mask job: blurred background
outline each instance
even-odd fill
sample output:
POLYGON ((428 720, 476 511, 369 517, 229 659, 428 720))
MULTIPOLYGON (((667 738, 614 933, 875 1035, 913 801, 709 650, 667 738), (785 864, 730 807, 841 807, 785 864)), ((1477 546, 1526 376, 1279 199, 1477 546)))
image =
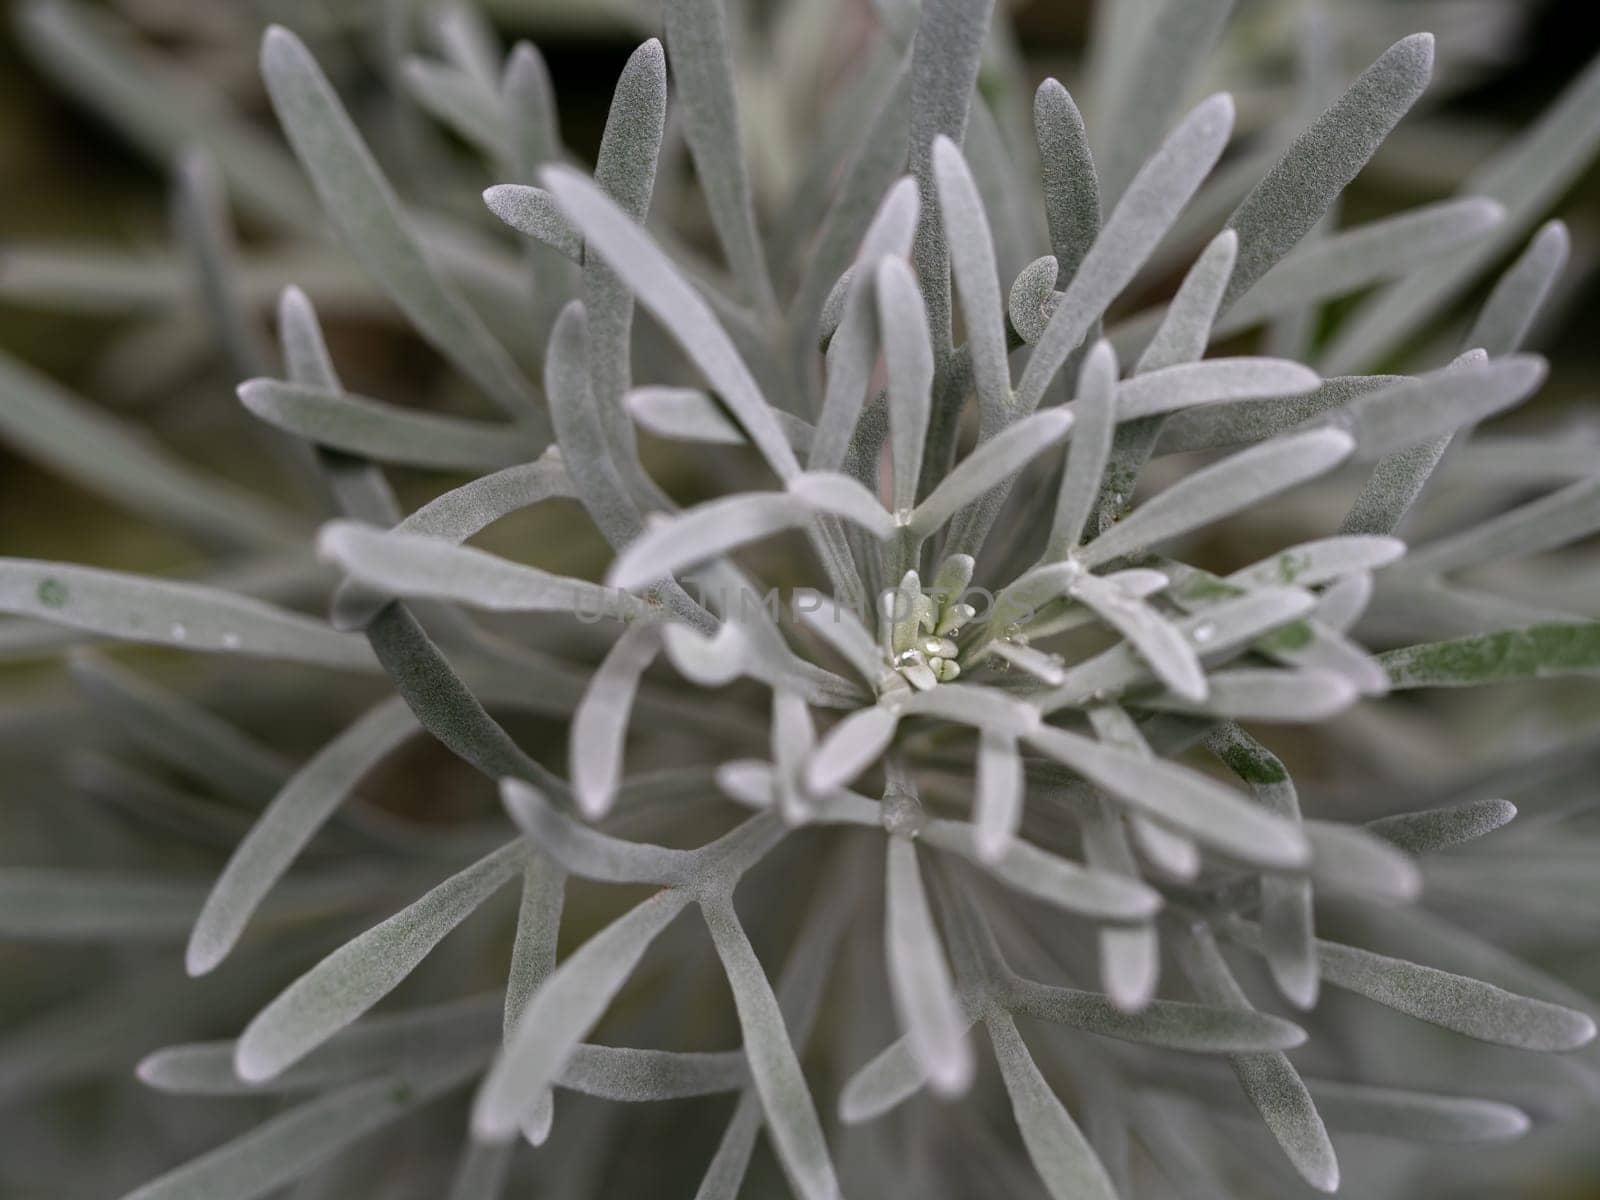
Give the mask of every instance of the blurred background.
MULTIPOLYGON (((315 237, 316 207, 283 150, 255 69, 261 29, 282 22, 307 39, 407 202, 440 218, 441 237, 487 313, 516 282, 514 240, 481 210, 480 189, 500 179, 484 153, 425 110, 405 59, 415 53, 461 60, 529 38, 543 50, 560 103, 560 137, 575 159, 593 161, 618 71, 642 38, 660 32, 650 0, 482 0, 477 21, 453 22, 428 0, 110 0, 106 3, 12 3, 0 31, 0 350, 211 473, 274 498, 312 524, 320 497, 304 486, 288 444, 252 420, 232 396, 238 372, 221 352, 174 235, 173 163, 190 140, 224 147, 243 276, 265 330, 278 288, 296 281, 318 301, 340 371, 351 390, 442 411, 469 411, 473 398, 355 268, 315 237)), ((0 1199, 109 1196, 220 1137, 233 1119, 102 1081, 175 1036, 229 1035, 266 987, 257 979, 211 1000, 200 1023, 133 1021, 122 1002, 160 1009, 185 992, 94 995, 94 980, 125 977, 127 951, 2 944, 0 956, 0 1199), (56 1006, 100 1035, 63 1063, 36 1023, 56 1006)), ((1340 220, 1347 224, 1450 195, 1487 156, 1544 108, 1600 48, 1592 0, 1341 0, 1325 5, 1339 65, 1333 94, 1398 36, 1428 28, 1439 39, 1435 85, 1347 194, 1340 220)), ((117 775, 60 664, 61 636, 22 619, 0 622, 0 863, 121 864, 127 837, 98 823, 95 795, 162 783, 117 775)), ((773 217, 804 191, 805 151, 827 130, 821 103, 868 68, 863 48, 878 18, 869 0, 746 0, 732 5, 746 76, 742 103, 762 214, 773 217), (805 60, 774 52, 808 21, 805 60)), ((36 446, 4 416, 0 393, 0 554, 217 579, 231 569, 227 549, 144 520, 36 446)), ((1570 428, 1574 448, 1600 447, 1600 173, 1591 167, 1553 205, 1572 231, 1573 260, 1528 347, 1551 358, 1550 383, 1507 427, 1570 428)), ((259 666, 243 688, 223 667, 150 653, 144 660, 171 682, 299 760, 370 698, 370 683, 259 666)), ((1600 1197, 1600 1150, 1582 1122, 1541 1129, 1519 1146, 1472 1152, 1419 1196, 1600 1197)), ((1243 134, 1279 119, 1291 102, 1298 2, 1241 0, 1206 83, 1235 92, 1243 134)), ((1056 75, 1078 96, 1098 87, 1082 53, 1096 7, 1087 0, 1021 0, 1010 5, 1015 30, 986 65, 979 87, 999 90, 1056 75)), ((434 821, 494 812, 492 791, 427 742, 395 755, 366 789, 387 810, 434 821)), ((541 509, 502 523, 483 544, 534 547, 542 565, 592 577, 605 561, 604 545, 581 523, 541 509)), ((1600 884, 1593 884, 1578 930, 1543 949, 1543 962, 1576 986, 1600 992, 1600 884)), ((721 1127, 718 1118, 635 1134, 694 1177, 721 1127)), ((686 188, 664 187, 653 218, 692 239, 708 231, 686 188)), ((1511 741, 1531 717, 1510 688, 1472 720, 1511 741)), ((680 499, 701 499, 693 467, 654 444, 649 465, 680 499)), ((497 330, 530 370, 541 358, 534 329, 502 314, 497 330)), ((393 477, 408 508, 454 481, 397 470, 393 477)), ((560 728, 529 717, 514 733, 559 758, 560 728)), ((205 875, 217 858, 141 845, 139 853, 205 875)), ((138 970, 178 981, 182 942, 161 946, 138 970)), ((1129 311, 1169 289, 1189 260, 1179 257, 1141 294, 1123 298, 1129 311)), ((647 1172, 620 1167, 613 1195, 654 1195, 647 1172)), ((1594 697, 1573 697, 1572 728, 1593 728, 1594 697)), ((303 576, 260 589, 292 600, 314 585, 303 576)), ((1600 591, 1593 553, 1574 570, 1600 591)), ((1593 747, 1563 769, 1594 771, 1593 747)), ((681 152, 663 170, 688 175, 681 152)), ((1439 321, 1459 323, 1477 299, 1439 321)))

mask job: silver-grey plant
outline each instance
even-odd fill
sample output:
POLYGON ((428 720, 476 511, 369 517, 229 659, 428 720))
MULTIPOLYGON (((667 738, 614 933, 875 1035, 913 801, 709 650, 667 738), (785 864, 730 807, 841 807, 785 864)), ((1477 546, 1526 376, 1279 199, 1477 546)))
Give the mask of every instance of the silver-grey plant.
MULTIPOLYGON (((1390 693, 1595 674, 1600 640, 1589 600, 1497 593, 1485 571, 1600 531, 1600 471, 1558 434, 1467 436, 1540 389, 1545 363, 1519 349, 1569 252, 1560 222, 1533 228, 1600 143, 1600 63, 1448 200, 1337 229, 1338 199, 1429 84, 1434 39, 1406 36, 1333 96, 1317 96, 1332 51, 1308 22, 1305 121, 1253 179, 1226 166, 1236 111, 1224 92, 1181 111, 1229 14, 1229 0, 1166 0, 1140 21, 1103 19, 1092 54, 1107 100, 1092 142, 1070 92, 1051 78, 1032 95, 1032 145, 1016 140, 1019 79, 991 0, 881 3, 875 41, 783 203, 756 195, 736 93, 743 89, 721 0, 665 0, 663 30, 627 61, 592 171, 563 151, 543 60, 525 43, 505 59, 464 9, 447 10, 441 54, 405 63, 410 94, 491 166, 487 209, 525 239, 519 250, 404 206, 308 48, 283 27, 266 32, 260 62, 273 109, 338 244, 499 419, 436 414, 347 392, 325 344, 312 293, 362 297, 365 285, 304 249, 278 303, 275 347, 255 328, 264 275, 239 265, 226 200, 308 227, 301 189, 275 146, 139 94, 82 12, 49 0, 24 11, 29 42, 84 92, 126 99, 136 134, 175 164, 186 269, 251 415, 290 436, 340 512, 314 535, 318 575, 295 517, 276 502, 188 464, 18 363, 0 358, 0 436, 95 492, 235 554, 201 583, 18 558, 0 560, 0 609, 67 633, 14 625, 8 644, 53 653, 91 637, 388 678, 372 707, 300 765, 99 650, 72 658, 90 709, 217 804, 100 760, 98 781, 174 840, 229 847, 225 866, 196 895, 186 866, 145 857, 142 873, 12 867, 0 872, 0 934, 20 939, 158 942, 183 929, 188 973, 205 977, 247 943, 292 964, 277 994, 239 976, 205 1005, 254 1011, 235 1040, 168 1045, 139 1063, 143 1084, 176 1095, 285 1098, 258 1126, 129 1193, 140 1200, 312 1195, 321 1165, 449 1092, 472 1092, 426 1135, 461 1141, 453 1197, 500 1196, 523 1140, 537 1147, 545 1195, 592 1196, 611 1121, 565 1093, 629 1102, 738 1095, 697 1197, 738 1196, 763 1132, 793 1195, 1279 1196, 1340 1188, 1339 1132, 1424 1144, 1508 1140, 1561 1107, 1493 1051, 1447 1053, 1424 1025, 1518 1052, 1573 1052, 1595 1036, 1588 999, 1418 901, 1597 878, 1562 849, 1561 803, 1524 834, 1496 834, 1518 811, 1483 783, 1420 767, 1382 779, 1408 720, 1390 693), (415 826, 344 802, 418 727, 497 784, 511 826, 415 826), (498 520, 550 501, 577 501, 614 555, 598 583, 466 545, 498 520), (498 954, 504 986, 485 996, 451 972, 374 1016, 452 931, 517 884, 515 934, 479 933, 470 961, 498 954), (707 933, 732 997, 738 1048, 703 1051, 694 972, 707 933), (626 909, 557 954, 572 881, 634 886, 626 909), (1523 242, 1444 365, 1377 375, 1435 353, 1450 309, 1523 242), (681 509, 644 464, 666 442, 725 494, 681 509), (704 213, 722 262, 648 218, 670 160, 675 213, 704 213), (561 721, 566 764, 539 760, 500 721, 518 711, 561 721), (385 466, 473 476, 405 512, 385 466), (1169 300, 1108 318, 1119 297, 1153 295, 1151 262, 1191 262, 1169 300), (1442 513, 1422 540, 1396 537, 1422 499, 1442 513), (663 1049, 588 1040, 626 995, 620 1036, 663 1049), (1326 338, 1316 328, 1328 302, 1366 292, 1326 338), (1206 357, 1212 344, 1258 332, 1262 353, 1206 357), (326 622, 261 598, 326 597, 326 622), (1430 481, 1458 471, 1485 490, 1467 501, 1430 481), (1317 818, 1305 815, 1288 764, 1304 762, 1317 818), (1250 532, 1219 546, 1196 536, 1222 521, 1250 532), (945 1173, 945 1136, 977 1151, 945 1173), (1277 1148, 1243 1141, 1251 1109, 1277 1148), (989 1127, 1001 1096, 1021 1137, 989 1127)), ((1376 1157, 1361 1195, 1416 1195, 1408 1159, 1376 1157)), ((362 1195, 441 1195, 427 1170, 362 1195)), ((119 980, 135 1013, 187 1002, 119 980)), ((1596 1094, 1594 1059, 1568 1057, 1576 1091, 1596 1094)))

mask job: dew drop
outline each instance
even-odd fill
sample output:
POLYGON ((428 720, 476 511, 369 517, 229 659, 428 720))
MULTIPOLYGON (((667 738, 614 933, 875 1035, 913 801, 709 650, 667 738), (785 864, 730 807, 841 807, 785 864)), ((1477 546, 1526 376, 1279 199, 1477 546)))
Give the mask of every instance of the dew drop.
POLYGON ((170 629, 170 636, 175 641, 181 642, 186 640, 188 632, 186 626, 181 623, 173 623, 170 629))
POLYGON ((1215 635, 1216 627, 1207 621, 1196 626, 1192 633, 1193 640, 1198 643, 1204 643, 1210 641, 1215 635))
POLYGON ((221 644, 224 649, 229 650, 235 650, 239 648, 241 644, 241 639, 236 633, 230 632, 225 632, 221 637, 221 644))

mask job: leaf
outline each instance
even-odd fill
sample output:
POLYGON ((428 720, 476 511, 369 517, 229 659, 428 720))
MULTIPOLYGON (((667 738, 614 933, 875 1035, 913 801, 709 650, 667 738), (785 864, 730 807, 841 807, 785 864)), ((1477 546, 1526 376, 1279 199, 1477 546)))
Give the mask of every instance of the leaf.
POLYGON ((497 94, 486 89, 481 82, 457 66, 435 62, 419 56, 407 56, 400 64, 400 79, 410 97, 423 109, 499 167, 505 167, 511 156, 511 142, 506 119, 497 94))
POLYGON ((1344 535, 1325 538, 1296 545, 1226 576, 1227 583, 1246 588, 1293 584, 1302 587, 1320 586, 1352 573, 1376 570, 1400 559, 1407 551, 1404 543, 1393 537, 1365 535, 1344 535))
POLYGON ((1096 172, 1079 109, 1065 88, 1056 79, 1046 78, 1036 90, 1033 103, 1033 123, 1041 164, 1042 188, 1056 275, 1049 286, 1058 286, 1072 280, 1100 230, 1101 203, 1096 172))
POLYGON ((1488 683, 1600 673, 1600 622, 1543 624, 1384 651, 1379 657, 1394 688, 1479 686, 1488 683))
POLYGON ((1224 229, 1211 240, 1192 265, 1167 308, 1155 333, 1137 361, 1135 375, 1199 361, 1203 356, 1211 337, 1214 323, 1237 258, 1238 236, 1233 229, 1224 229))
POLYGON ((1289 360, 1270 358, 1218 358, 1144 371, 1118 384, 1116 405, 1119 422, 1196 406, 1266 397, 1300 396, 1315 389, 1322 381, 1313 371, 1289 360))
POLYGON ((1108 79, 1107 108, 1094 110, 1104 136, 1101 167, 1102 193, 1107 205, 1115 202, 1134 173, 1155 150, 1179 103, 1189 94, 1208 60, 1233 8, 1233 0, 1171 0, 1145 15, 1141 35, 1116 75, 1108 79))
POLYGON ((1014 976, 1004 987, 1004 1002, 1014 1013, 1120 1040, 1194 1053, 1225 1054, 1286 1050, 1305 1044, 1306 1031, 1288 1021, 1246 1008, 1161 1000, 1154 1000, 1136 1014, 1119 1009, 1102 994, 1048 985, 1014 976))
POLYGON ((520 871, 528 850, 520 840, 501 847, 443 882, 411 905, 335 950, 284 990, 251 1021, 239 1039, 235 1059, 236 1074, 248 1081, 266 1080, 286 1069, 372 1007, 406 978, 449 932, 484 904, 495 891, 520 871))
POLYGON ((662 12, 675 85, 678 91, 684 131, 710 214, 730 267, 746 299, 765 311, 775 310, 772 286, 756 225, 751 187, 743 156, 743 146, 734 79, 734 63, 722 0, 668 0, 662 12))
MULTIPOLYGON (((1316 1190, 1331 1193, 1339 1188, 1340 1169, 1322 1118, 1304 1082, 1287 1057, 1279 1051, 1231 1056, 1230 1062, 1241 1087, 1300 1176, 1316 1190)), ((1180 960, 1201 998, 1211 1004, 1248 1010, 1250 1005, 1217 948, 1207 926, 1198 926, 1183 944, 1180 960)))
POLYGON ((950 355, 950 306, 949 251, 940 221, 932 159, 933 146, 940 134, 960 144, 964 137, 995 0, 932 0, 920 7, 912 50, 908 161, 919 185, 920 221, 913 249, 913 261, 930 317, 930 332, 937 362, 950 355))
POLYGON ((1282 259, 1247 291, 1216 325, 1218 335, 1236 332, 1281 314, 1349 293, 1377 281, 1402 278, 1435 257, 1475 241, 1504 220, 1504 206, 1477 196, 1417 206, 1401 213, 1323 237, 1282 259))
POLYGON ((177 167, 173 217, 175 232, 206 320, 232 374, 237 378, 261 374, 269 369, 270 354, 243 292, 236 256, 236 240, 230 213, 214 160, 204 150, 192 149, 184 154, 177 167))
POLYGON ((1472 841, 1509 823, 1517 814, 1516 806, 1503 799, 1486 799, 1449 806, 1399 814, 1369 822, 1366 827, 1369 832, 1389 842, 1408 854, 1420 855, 1472 841))
POLYGON ((1533 125, 1493 155, 1464 181, 1463 191, 1502 202, 1507 218, 1471 250, 1412 275, 1376 296, 1346 321, 1326 353, 1329 374, 1378 361, 1415 337, 1419 329, 1449 306, 1488 268, 1529 232, 1534 222, 1556 201, 1593 159, 1600 137, 1600 59, 1591 59, 1533 125))
POLYGON ((493 338, 477 316, 432 268, 392 189, 320 68, 300 40, 280 25, 268 28, 261 46, 261 67, 276 114, 343 242, 430 344, 536 438, 548 438, 548 427, 532 387, 505 349, 493 338))
POLYGON ((666 387, 640 387, 628 392, 626 402, 630 415, 642 426, 659 437, 724 445, 740 445, 745 443, 744 433, 723 415, 709 395, 697 389, 666 387))
POLYGON ((1149 917, 1161 908, 1161 895, 1140 880, 1113 873, 1091 869, 1039 849, 1021 839, 1013 839, 999 856, 991 861, 980 853, 976 829, 968 824, 935 819, 926 822, 919 837, 928 844, 974 861, 1007 886, 1068 911, 1103 920, 1127 922, 1149 917))
POLYGON ((1069 594, 1092 610, 1122 635, 1138 652, 1156 676, 1178 696, 1195 704, 1206 701, 1209 689, 1208 681, 1191 641, 1180 629, 1150 606, 1100 577, 1084 572, 1070 585, 1069 594))
POLYGON ((174 1045, 149 1053, 139 1063, 135 1072, 142 1084, 165 1093, 196 1096, 262 1095, 324 1090, 395 1073, 410 1075, 491 1050, 496 1042, 499 997, 482 995, 368 1018, 342 1030, 300 1062, 270 1081, 250 1083, 234 1074, 235 1044, 232 1040, 174 1045))
POLYGON ((1121 417, 1117 384, 1117 359, 1109 343, 1101 340, 1092 348, 1081 369, 1072 410, 1077 417, 1056 501, 1053 522, 1044 558, 1051 560, 1061 559, 1082 542, 1086 523, 1101 485, 1117 422, 1121 417))
POLYGON ((1016 405, 1022 413, 1034 411, 1049 383, 1098 318, 1134 276, 1220 155, 1233 124, 1233 106, 1228 96, 1220 94, 1204 101, 1183 120, 1136 176, 1106 222, 1063 295, 1038 342, 1016 389, 1016 405))
POLYGON ((470 547, 454 545, 439 538, 376 529, 355 521, 332 521, 322 527, 316 549, 322 560, 337 564, 357 581, 390 594, 453 600, 472 607, 496 611, 547 611, 575 613, 593 621, 605 616, 625 619, 642 614, 643 604, 630 595, 578 579, 550 574, 470 547))
MULTIPOLYGON (((849 1080, 840 1094, 839 1119, 846 1126, 864 1123, 886 1113, 922 1089, 927 1081, 921 1063, 911 1051, 909 1037, 901 1037, 865 1064, 849 1080)), ((963 1022, 963 1035, 973 1022, 967 1018, 963 1022)))
POLYGON ((487 207, 508 226, 544 244, 574 262, 582 262, 583 239, 567 220, 548 190, 530 185, 502 184, 484 190, 483 198, 487 207))
POLYGON ((1356 826, 1310 820, 1304 825, 1313 848, 1313 877, 1320 886, 1366 895, 1393 902, 1411 902, 1422 892, 1422 877, 1415 862, 1388 842, 1356 826))
POLYGON ((781 1012, 766 975, 732 909, 731 900, 724 898, 711 902, 702 901, 702 909, 733 994, 753 1083, 762 1103, 767 1131, 790 1183, 802 1200, 834 1200, 841 1195, 822 1131, 781 1012))
POLYGON ((118 942, 179 940, 190 924, 203 894, 200 886, 163 875, 149 876, 118 872, 24 867, 0 868, 0 936, 8 940, 71 942, 104 940, 118 942))
POLYGON ((540 447, 516 427, 502 423, 471 421, 409 410, 357 395, 304 387, 269 379, 251 379, 238 388, 239 399, 254 416, 277 428, 315 444, 376 461, 451 470, 485 470, 505 467, 532 458, 540 447))
MULTIPOLYGON (((1316 964, 1312 878, 1267 874, 1259 878, 1264 951, 1271 976, 1282 995, 1298 1008, 1310 1011, 1317 1003, 1320 981, 1316 964)), ((1297 823, 1302 819, 1297 790, 1282 761, 1269 749, 1232 722, 1207 736, 1206 746, 1241 779, 1264 808, 1297 823)), ((1313 872, 1323 865, 1319 845, 1313 838, 1313 872)))
POLYGON ((247 1133, 129 1193, 123 1200, 254 1200, 308 1175, 325 1161, 362 1138, 397 1121, 430 1100, 462 1084, 481 1067, 481 1059, 472 1057, 411 1078, 379 1078, 330 1093, 273 1116, 247 1133))
MULTIPOLYGON (((1315 598, 1308 592, 1292 588, 1261 589, 1220 601, 1212 590, 1192 597, 1187 593, 1192 584, 1186 583, 1182 589, 1174 589, 1174 599, 1181 605, 1201 610, 1177 623, 1179 629, 1209 656, 1221 657, 1250 644, 1277 629, 1288 627, 1315 607, 1315 598)), ((1044 712, 1055 711, 1066 705, 1085 705, 1099 693, 1102 699, 1142 681, 1149 673, 1131 646, 1121 643, 1072 668, 1061 686, 1034 699, 1044 712)))
POLYGON ((1016 740, 994 732, 985 732, 980 736, 977 761, 974 813, 975 839, 980 858, 993 865, 1003 858, 1021 823, 1024 785, 1021 760, 1018 754, 1016 740))
POLYGON ((1348 434, 1336 429, 1320 429, 1282 437, 1245 450, 1199 470, 1143 503, 1125 520, 1109 529, 1085 548, 1080 557, 1090 567, 1150 547, 1244 509, 1265 498, 1328 471, 1348 456, 1356 443, 1348 434))
POLYGON ((213 156, 226 176, 232 196, 255 215, 280 226, 303 228, 315 220, 315 207, 295 166, 275 140, 234 110, 201 73, 177 70, 175 57, 158 58, 142 51, 125 23, 106 20, 111 14, 79 4, 47 0, 19 7, 15 26, 26 50, 67 91, 85 103, 160 167, 177 160, 181 153, 197 145, 213 156), (197 93, 206 96, 207 103, 195 103, 197 93))
POLYGON ((1395 43, 1366 70, 1335 103, 1305 129, 1226 221, 1240 235, 1238 259, 1223 300, 1224 309, 1241 296, 1311 230, 1422 93, 1431 76, 1434 47, 1432 34, 1418 33, 1395 43))
POLYGON ((891 991, 900 1023, 924 1074, 937 1093, 952 1096, 962 1094, 971 1083, 974 1067, 971 1049, 964 1034, 967 1026, 957 1005, 953 983, 917 865, 915 844, 910 838, 891 836, 887 840, 886 913, 884 934, 891 991))
POLYGON ((141 750, 199 780, 222 796, 258 804, 271 798, 291 773, 288 764, 275 752, 183 696, 163 690, 116 664, 110 657, 79 651, 68 662, 75 685, 87 696, 96 713, 107 718, 141 750))
POLYGON ((1055 284, 1058 268, 1057 259, 1052 255, 1045 255, 1030 262, 1016 277, 1007 298, 1007 314, 1015 333, 1026 344, 1034 344, 1043 332, 1056 302, 1055 284))
POLYGON ((633 703, 642 674, 654 660, 661 645, 659 631, 651 625, 638 625, 627 628, 613 645, 593 676, 573 717, 569 738, 569 766, 575 799, 582 814, 594 821, 610 810, 621 774, 623 747, 633 703))
POLYGON ((1490 362, 1445 369, 1355 397, 1328 419, 1356 437, 1356 458, 1370 461, 1483 420, 1524 400, 1540 386, 1547 372, 1544 360, 1534 356, 1514 355, 1490 362))
POLYGON ((1065 440, 1073 424, 1074 415, 1069 409, 1053 407, 1017 421, 996 435, 981 443, 947 475, 912 512, 909 526, 915 535, 925 537, 934 532, 961 508, 977 499, 992 488, 1010 479, 1034 458, 1065 440))
POLYGON ((322 623, 254 599, 202 585, 158 579, 62 563, 0 557, 0 611, 126 641, 167 646, 199 652, 218 652, 293 662, 333 669, 370 671, 375 664, 362 640, 336 631, 322 623))
POLYGON ((656 936, 682 911, 692 897, 684 891, 668 890, 657 893, 589 939, 545 980, 532 996, 481 1086, 473 1105, 472 1130, 475 1140, 492 1143, 508 1141, 515 1133, 526 1108, 558 1078, 580 1040, 592 1029, 656 936))
POLYGON ((1230 719, 1290 723, 1306 723, 1324 720, 1345 710, 1359 697, 1355 685, 1342 675, 1326 671, 1306 670, 1295 671, 1242 667, 1211 672, 1206 678, 1208 692, 1203 702, 1174 701, 1158 696, 1138 703, 1159 710, 1201 712, 1230 719))
POLYGON ((779 424, 750 371, 710 309, 644 231, 593 183, 568 167, 549 166, 541 177, 571 223, 581 231, 588 243, 611 263, 618 276, 689 356, 777 474, 786 479, 800 469, 779 424))
POLYGON ((924 438, 931 410, 934 364, 927 332, 927 313, 912 270, 898 259, 886 257, 878 261, 876 285, 877 313, 886 373, 894 508, 897 512, 913 509, 922 466, 924 438))
POLYGON ((932 145, 933 172, 955 287, 958 294, 984 429, 992 435, 1012 419, 1011 387, 1003 320, 1004 315, 992 236, 979 192, 958 146, 942 133, 932 145))
POLYGON ((1009 1016, 998 1014, 985 1018, 1015 1118, 1028 1154, 1053 1200, 1115 1200, 1116 1193, 1103 1167, 1074 1121, 1044 1079, 1009 1016))
POLYGON ((1518 1108, 1494 1100, 1376 1087, 1341 1081, 1311 1080, 1309 1085, 1320 1110, 1330 1125, 1341 1132, 1374 1134, 1381 1137, 1454 1144, 1505 1140, 1520 1137, 1532 1127, 1529 1117, 1518 1108))
POLYGON ((1046 727, 1025 734, 1026 742, 1072 769, 1131 809, 1160 820, 1233 857, 1265 867, 1294 870, 1307 864, 1311 855, 1304 836, 1294 824, 1254 807, 1235 792, 1193 771, 1159 760, 1144 760, 1063 730, 1046 727))
POLYGON ((418 731, 417 721, 400 698, 392 698, 374 707, 323 747, 278 790, 229 859, 205 901, 188 942, 185 963, 189 975, 201 975, 213 970, 232 949, 262 901, 364 776, 401 743, 418 731))
POLYGON ((892 740, 898 725, 898 715, 884 705, 873 705, 851 713, 830 729, 807 760, 804 777, 807 791, 823 796, 848 785, 882 755, 892 740))
POLYGON ((1574 543, 1600 530, 1600 475, 1570 484, 1539 499, 1475 524, 1471 529, 1427 543, 1413 552, 1395 575, 1441 575, 1496 562, 1521 558, 1574 543))
POLYGON ((1554 219, 1542 226, 1525 251, 1500 277, 1468 335, 1465 345, 1484 349, 1493 357, 1503 356, 1518 349, 1542 307, 1556 279, 1565 267, 1570 253, 1570 238, 1564 223, 1554 219))
POLYGON ((143 515, 206 538, 244 546, 273 546, 291 543, 296 537, 293 522, 279 507, 189 465, 137 430, 120 422, 10 356, 0 352, 0 437, 12 448, 76 484, 143 515))
POLYGON ((683 885, 692 879, 695 865, 695 853, 610 837, 559 814, 539 791, 516 779, 501 780, 501 798, 507 810, 536 846, 570 875, 612 883, 649 883, 665 886, 683 885))
POLYGON ((606 575, 612 588, 633 589, 727 553, 743 545, 802 524, 809 512, 786 493, 739 493, 703 503, 651 526, 642 536, 617 556, 606 575))
POLYGON ((1319 939, 1317 943, 1319 967, 1324 980, 1424 1021, 1485 1042, 1528 1050, 1567 1051, 1592 1041, 1597 1030, 1592 1017, 1573 1009, 1509 992, 1488 983, 1368 951, 1319 939))
POLYGON ((900 527, 875 495, 852 477, 838 472, 809 470, 788 480, 787 491, 810 509, 846 519, 882 542, 894 537, 900 527))
POLYGON ((864 233, 842 297, 838 321, 826 349, 825 390, 807 465, 814 469, 837 470, 844 466, 859 423, 876 359, 879 336, 875 327, 871 290, 876 280, 876 268, 885 258, 902 259, 910 249, 919 207, 912 179, 903 179, 887 192, 864 233))

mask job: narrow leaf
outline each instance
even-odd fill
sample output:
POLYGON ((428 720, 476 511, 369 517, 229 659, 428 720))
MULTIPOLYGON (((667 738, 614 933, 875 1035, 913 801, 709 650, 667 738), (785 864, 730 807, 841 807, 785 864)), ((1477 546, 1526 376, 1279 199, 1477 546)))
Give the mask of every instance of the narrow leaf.
POLYGON ((974 1067, 971 1049, 965 1035, 966 1025, 956 1003, 954 987, 917 865, 915 842, 908 838, 891 836, 887 841, 886 914, 884 933, 891 989, 900 1022, 924 1074, 938 1093, 958 1096, 970 1085, 974 1067))
POLYGON ((365 775, 400 744, 418 731, 417 721, 400 698, 391 698, 370 710, 321 749, 279 789, 230 858, 207 897, 194 926, 186 953, 186 968, 191 976, 208 973, 230 952, 264 898, 365 775))
POLYGON ((299 38, 280 26, 268 28, 261 48, 261 66, 275 111, 303 167, 311 177, 325 211, 349 249, 392 298, 429 343, 536 437, 548 437, 548 428, 531 386, 516 364, 468 306, 432 268, 393 191, 322 71, 299 38))
POLYGON ((540 445, 519 428, 503 423, 472 421, 405 409, 359 395, 303 387, 270 379, 253 379, 238 387, 239 399, 252 414, 276 428, 315 444, 376 461, 451 470, 491 470, 523 462, 535 456, 540 445))
POLYGON ((472 1111, 473 1137, 494 1144, 512 1138, 527 1107, 558 1078, 580 1040, 592 1029, 656 936, 684 909, 691 897, 685 892, 670 890, 655 894, 594 936, 562 963, 530 998, 515 1028, 479 1089, 472 1111))
POLYGON ((247 1081, 266 1080, 283 1071, 368 1010, 408 976, 436 945, 520 870, 528 850, 520 841, 501 847, 439 885, 411 905, 342 946, 285 989, 252 1020, 239 1039, 234 1063, 238 1075, 247 1081))
POLYGON ((61 563, 0 557, 0 611, 122 640, 208 653, 217 652, 280 660, 343 670, 372 670, 374 660, 362 640, 333 630, 325 624, 254 599, 215 588, 61 563))
POLYGON ((1321 429, 1283 437, 1243 451, 1193 473, 1138 507, 1127 519, 1108 530, 1083 550, 1085 564, 1094 565, 1155 545, 1229 515, 1327 471, 1349 456, 1356 440, 1338 429, 1321 429))

